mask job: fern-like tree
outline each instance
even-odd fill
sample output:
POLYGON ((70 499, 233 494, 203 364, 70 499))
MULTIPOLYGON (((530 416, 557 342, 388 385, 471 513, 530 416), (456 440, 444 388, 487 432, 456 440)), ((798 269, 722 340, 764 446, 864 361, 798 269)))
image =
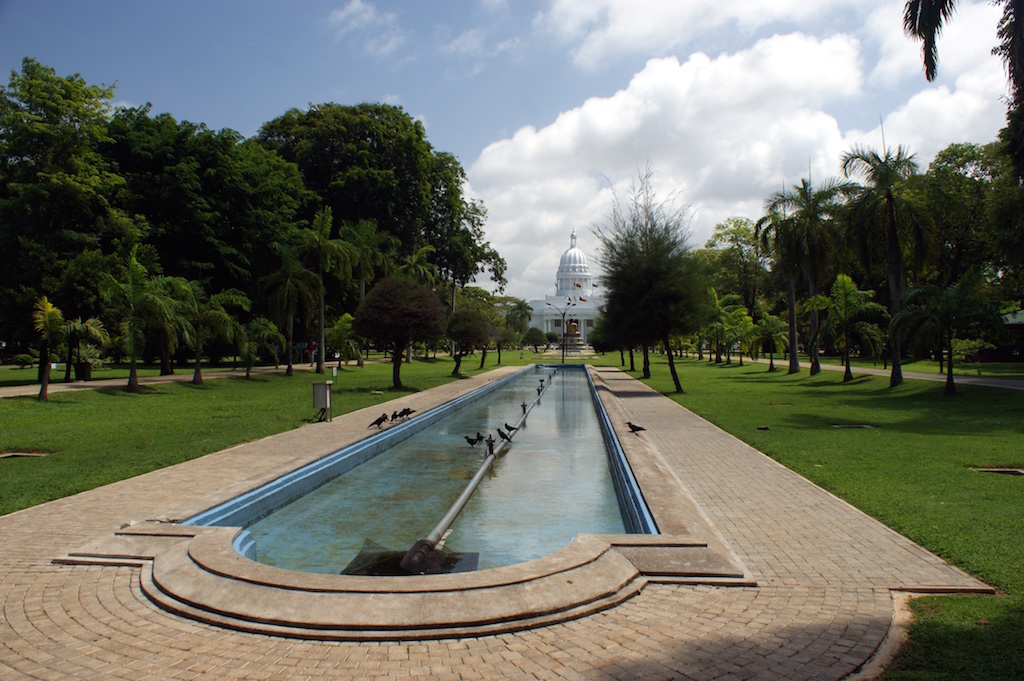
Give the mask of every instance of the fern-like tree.
POLYGON ((905 332, 912 341, 919 340, 926 342, 937 337, 941 338, 943 349, 947 356, 944 394, 951 395, 956 393, 953 372, 954 343, 957 338, 980 334, 1000 327, 1002 320, 989 292, 986 280, 980 271, 971 268, 956 282, 943 288, 931 285, 910 289, 904 297, 904 308, 892 320, 892 325, 897 332, 905 332))
POLYGON ((247 312, 250 308, 250 302, 247 296, 237 289, 230 289, 214 294, 207 294, 199 282, 180 280, 175 292, 185 340, 188 345, 194 352, 194 371, 192 383, 199 386, 203 383, 201 367, 202 356, 204 347, 209 340, 218 339, 229 341, 236 340, 239 327, 234 317, 226 308, 235 307, 247 312))
POLYGON ((137 258, 137 247, 133 247, 119 279, 105 272, 99 283, 99 292, 106 303, 112 307, 119 318, 121 348, 128 357, 130 365, 128 382, 126 388, 127 392, 139 392, 137 362, 144 345, 144 326, 147 319, 171 319, 177 314, 177 305, 169 293, 166 279, 162 277, 150 277, 148 270, 137 258))
POLYGON ((38 401, 48 401, 48 386, 50 378, 50 354, 65 337, 65 324, 63 314, 60 309, 50 303, 46 296, 42 296, 35 303, 32 316, 34 328, 38 334, 40 342, 40 357, 39 361, 40 375, 40 390, 38 396, 38 401))
POLYGON ((850 364, 850 350, 853 343, 858 341, 873 348, 881 346, 882 334, 877 323, 886 321, 887 313, 883 306, 873 301, 874 291, 866 290, 862 292, 847 274, 839 274, 831 289, 831 295, 819 295, 807 301, 808 310, 825 311, 827 316, 821 330, 831 336, 842 354, 842 360, 845 367, 843 382, 851 381, 853 376, 850 364))
POLYGON ((246 379, 250 378, 251 370, 261 356, 270 356, 273 360, 276 368, 279 363, 279 350, 285 343, 284 336, 272 321, 264 317, 256 317, 244 326, 239 326, 235 334, 240 356, 246 369, 246 379))
POLYGON ((319 287, 319 280, 316 274, 304 266, 295 249, 275 241, 272 247, 280 258, 280 266, 265 278, 262 283, 269 292, 269 299, 276 316, 284 323, 286 339, 286 355, 287 359, 286 376, 293 376, 294 340, 295 317, 301 314, 307 323, 316 304, 319 287))
POLYGON ((95 317, 91 317, 83 321, 81 317, 71 320, 65 320, 65 338, 67 342, 67 357, 64 382, 70 382, 70 374, 73 363, 81 361, 80 343, 84 341, 97 343, 101 346, 107 345, 110 340, 109 334, 106 330, 101 319, 95 317))
POLYGON ((362 360, 360 346, 353 330, 353 316, 345 312, 327 331, 326 340, 335 350, 338 354, 338 365, 340 369, 342 361, 347 362, 353 359, 362 360))
POLYGON ((777 347, 787 348, 790 341, 789 329, 787 324, 776 316, 772 315, 764 315, 758 320, 757 327, 757 338, 762 342, 767 344, 770 358, 768 371, 771 372, 775 371, 774 359, 774 353, 777 347))

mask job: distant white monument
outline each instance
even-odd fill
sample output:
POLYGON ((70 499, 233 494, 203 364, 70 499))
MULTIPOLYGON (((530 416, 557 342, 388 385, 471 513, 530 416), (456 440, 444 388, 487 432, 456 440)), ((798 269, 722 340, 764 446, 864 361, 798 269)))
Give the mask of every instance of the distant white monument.
POLYGON ((603 302, 600 294, 596 293, 586 256, 577 246, 577 236, 573 229, 570 247, 562 254, 556 278, 554 295, 547 295, 544 299, 530 301, 533 312, 530 325, 546 332, 553 332, 561 338, 566 337, 566 351, 578 351, 590 344, 588 338, 603 302))

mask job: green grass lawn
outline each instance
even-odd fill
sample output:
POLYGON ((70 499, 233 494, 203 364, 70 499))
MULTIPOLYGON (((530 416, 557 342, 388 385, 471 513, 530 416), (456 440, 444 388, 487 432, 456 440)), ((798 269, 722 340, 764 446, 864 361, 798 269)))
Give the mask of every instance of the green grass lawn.
MULTIPOLYGON (((886 679, 985 679, 1024 678, 1024 477, 976 472, 973 467, 1024 467, 1024 395, 1017 391, 961 385, 956 396, 943 396, 941 383, 911 381, 890 390, 887 378, 863 376, 843 385, 839 372, 824 372, 812 378, 806 372, 788 377, 783 369, 770 374, 764 365, 716 365, 686 359, 679 368, 685 393, 673 399, 951 562, 999 589, 1000 597, 931 597, 913 601, 917 618, 908 648, 902 653, 886 679), (833 428, 837 425, 868 425, 872 428, 833 428)), ((664 357, 655 358, 651 386, 667 393, 672 387, 664 357)))
MULTIPOLYGON (((914 600, 916 619, 909 643, 885 678, 898 680, 1024 678, 1024 477, 979 473, 971 467, 1024 466, 1024 396, 1020 392, 961 385, 956 396, 944 397, 941 383, 911 381, 892 390, 886 378, 862 376, 844 385, 838 372, 789 376, 782 370, 769 374, 765 365, 718 365, 682 359, 678 364, 685 393, 672 398, 1001 591, 998 597, 932 597, 914 600), (837 428, 833 425, 868 425, 872 428, 837 428)), ((173 464, 300 425, 313 417, 310 383, 324 378, 302 368, 291 379, 279 374, 209 381, 203 387, 164 383, 132 396, 119 388, 51 394, 49 404, 30 397, 0 399, 0 451, 46 451, 46 458, 0 459, 0 514, 173 464)), ((341 368, 334 385, 333 404, 336 415, 402 395, 390 390, 391 364, 379 362, 341 368)), ((407 391, 427 389, 451 380, 451 359, 440 357, 403 366, 402 375, 407 391)), ((652 354, 653 388, 672 390, 665 357, 652 354)), ((517 351, 502 353, 503 365, 560 360, 517 351)), ((468 376, 479 372, 480 355, 464 358, 461 371, 468 376)), ((586 358, 589 362, 619 366, 618 353, 586 358)), ((496 367, 496 353, 489 353, 484 371, 496 367)))

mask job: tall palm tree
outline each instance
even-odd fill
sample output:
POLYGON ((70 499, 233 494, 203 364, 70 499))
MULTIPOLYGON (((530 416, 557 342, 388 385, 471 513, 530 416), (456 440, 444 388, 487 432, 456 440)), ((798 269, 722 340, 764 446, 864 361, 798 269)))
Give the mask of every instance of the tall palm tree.
POLYGON ((50 375, 50 350, 55 348, 63 340, 65 333, 65 323, 62 311, 47 300, 47 296, 41 296, 33 307, 33 325, 40 337, 40 390, 38 396, 38 401, 48 401, 48 387, 50 375))
POLYGON ((356 259, 353 265, 353 273, 359 284, 359 303, 362 304, 365 299, 366 285, 374 280, 379 270, 384 274, 390 274, 393 269, 393 252, 400 246, 400 241, 388 233, 379 231, 374 220, 362 220, 354 224, 348 223, 343 224, 340 231, 342 239, 351 244, 355 251, 356 259))
MULTIPOLYGON (((922 41, 922 50, 926 79, 931 82, 936 76, 938 59, 937 38, 944 25, 951 18, 958 0, 907 0, 904 10, 903 25, 906 35, 922 41)), ((1024 0, 993 0, 993 4, 1003 4, 1003 13, 996 32, 1000 42, 992 52, 1001 57, 1005 64, 1012 93, 1012 107, 1018 107, 1024 100, 1024 0)))
POLYGON ((305 253, 313 258, 319 280, 318 337, 318 345, 316 359, 316 374, 324 373, 324 336, 325 296, 324 273, 334 273, 343 283, 352 280, 353 268, 358 261, 359 251, 350 243, 345 240, 331 237, 333 221, 332 209, 328 206, 321 209, 317 212, 311 227, 302 229, 298 231, 300 247, 305 253))
POLYGON ((940 337, 947 356, 945 394, 952 395, 956 392, 953 376, 953 342, 959 333, 971 330, 988 330, 999 326, 1002 320, 985 289, 986 281, 979 271, 971 269, 956 282, 944 288, 930 285, 908 290, 904 298, 905 308, 892 319, 892 326, 907 333, 912 339, 929 339, 940 337))
MULTIPOLYGON (((809 178, 803 178, 800 185, 795 185, 790 189, 777 192, 770 196, 765 207, 766 212, 788 214, 791 245, 795 250, 808 286, 808 297, 814 297, 818 293, 820 281, 836 250, 838 239, 836 224, 838 214, 853 188, 853 184, 829 178, 816 189, 809 178)), ((810 343, 808 349, 811 376, 821 371, 816 343, 810 343)), ((816 336, 819 324, 817 311, 811 309, 810 322, 810 336, 816 336)))
POLYGON ((237 289, 230 289, 211 295, 207 294, 199 282, 181 280, 176 289, 176 299, 179 305, 185 341, 194 351, 194 371, 192 383, 196 385, 202 385, 201 361, 204 344, 211 338, 220 338, 231 341, 235 339, 237 325, 234 318, 225 308, 229 306, 237 307, 248 312, 251 303, 246 295, 237 289))
POLYGON ((872 319, 880 319, 886 316, 885 308, 871 300, 875 291, 861 291, 847 274, 839 274, 833 284, 830 296, 820 295, 809 300, 807 305, 809 309, 826 311, 826 321, 824 330, 831 334, 842 354, 845 371, 843 382, 851 381, 853 377, 850 362, 850 350, 852 342, 856 339, 876 347, 881 344, 881 333, 872 319))
MULTIPOLYGON (((904 280, 899 214, 906 213, 903 220, 911 227, 921 225, 920 221, 914 220, 909 203, 902 198, 901 191, 907 179, 917 173, 918 167, 913 155, 901 145, 894 150, 886 146, 883 155, 872 149, 857 145, 842 155, 841 164, 845 177, 859 176, 866 182, 853 201, 853 220, 860 238, 861 254, 866 269, 870 270, 870 254, 873 243, 880 241, 886 245, 887 276, 889 291, 889 310, 892 317, 899 313, 904 280)), ((890 380, 891 388, 903 382, 901 366, 902 344, 900 334, 891 335, 890 342, 892 362, 890 380)), ((927 240, 920 230, 916 230, 912 242, 921 243, 927 240)))
POLYGON ((144 346, 144 323, 147 317, 172 318, 175 314, 175 302, 167 291, 166 280, 160 277, 150 277, 147 269, 137 260, 137 247, 133 247, 120 280, 105 272, 99 283, 100 293, 106 303, 117 307, 120 318, 120 328, 121 344, 130 361, 129 377, 126 389, 130 392, 139 392, 137 360, 144 346))
POLYGON ((270 302, 280 319, 285 321, 286 330, 287 376, 293 376, 294 323, 296 314, 303 313, 307 322, 316 303, 319 287, 319 280, 316 274, 304 266, 294 248, 275 242, 272 246, 281 259, 281 266, 263 280, 263 284, 269 291, 270 302))
POLYGON ((755 223, 755 232, 765 251, 772 253, 774 258, 774 266, 784 273, 787 283, 788 331, 789 365, 788 374, 798 373, 800 369, 797 351, 798 342, 797 335, 796 281, 800 273, 799 247, 796 240, 794 225, 782 212, 769 212, 755 223))

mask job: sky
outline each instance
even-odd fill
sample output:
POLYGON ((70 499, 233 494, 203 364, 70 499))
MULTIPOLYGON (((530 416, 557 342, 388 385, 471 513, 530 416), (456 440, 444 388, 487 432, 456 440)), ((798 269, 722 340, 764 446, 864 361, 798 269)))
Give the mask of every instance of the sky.
POLYGON ((292 109, 322 103, 387 102, 423 122, 432 147, 455 154, 468 173, 468 194, 487 208, 486 238, 508 262, 506 294, 532 300, 554 292, 555 271, 574 229, 595 273, 598 241, 594 230, 606 225, 615 200, 626 201, 639 178, 649 170, 657 200, 687 216, 692 247, 702 248, 717 224, 731 217, 760 218, 766 196, 809 175, 815 184, 840 173, 839 156, 854 145, 908 147, 925 171, 934 154, 954 142, 992 142, 1005 121, 1006 75, 1001 61, 992 55, 1000 11, 986 0, 961 2, 939 41, 939 76, 931 84, 924 79, 919 46, 901 33, 902 0, 455 0, 440 2, 381 0, 271 2, 264 0, 89 0, 0 0, 0 67, 18 72, 26 55, 56 70, 59 75, 80 74, 88 83, 116 85, 115 106, 151 104, 153 112, 255 136, 261 125, 292 109))

